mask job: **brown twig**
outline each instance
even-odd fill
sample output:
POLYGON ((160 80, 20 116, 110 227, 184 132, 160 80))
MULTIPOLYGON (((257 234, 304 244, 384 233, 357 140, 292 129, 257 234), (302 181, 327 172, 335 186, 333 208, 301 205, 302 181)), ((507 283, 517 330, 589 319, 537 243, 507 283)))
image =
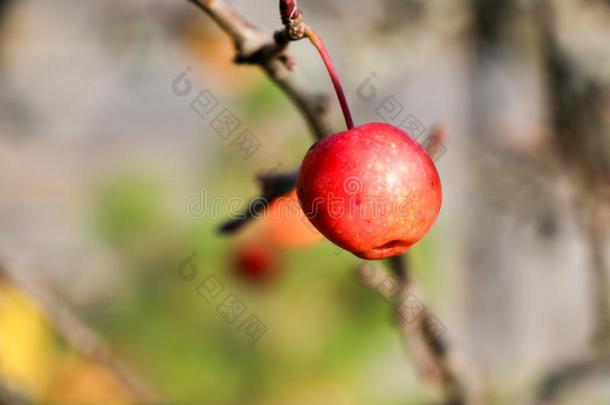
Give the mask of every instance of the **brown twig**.
POLYGON ((290 39, 283 35, 270 35, 248 22, 223 0, 188 0, 206 13, 228 34, 235 44, 237 54, 235 60, 238 63, 254 64, 260 66, 274 83, 287 95, 300 110, 316 139, 320 139, 332 133, 332 130, 328 115, 329 105, 327 96, 316 94, 312 94, 303 86, 297 83, 291 71, 292 61, 285 51, 290 39))
POLYGON ((219 227, 220 233, 227 234, 233 234, 239 231, 248 223, 263 213, 273 201, 289 193, 295 186, 297 178, 297 170, 289 173, 264 175, 258 176, 258 180, 262 191, 261 196, 250 201, 247 207, 240 215, 226 222, 219 227))

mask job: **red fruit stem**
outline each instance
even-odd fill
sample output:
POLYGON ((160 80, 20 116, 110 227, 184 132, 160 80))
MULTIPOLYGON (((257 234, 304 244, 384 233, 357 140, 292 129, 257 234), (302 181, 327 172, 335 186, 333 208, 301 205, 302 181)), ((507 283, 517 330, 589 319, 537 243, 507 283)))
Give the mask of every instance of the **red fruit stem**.
POLYGON ((309 29, 306 35, 314 46, 316 47, 326 66, 336 92, 345 120, 348 130, 354 128, 354 125, 350 109, 338 74, 335 68, 330 55, 323 41, 313 30, 309 29))

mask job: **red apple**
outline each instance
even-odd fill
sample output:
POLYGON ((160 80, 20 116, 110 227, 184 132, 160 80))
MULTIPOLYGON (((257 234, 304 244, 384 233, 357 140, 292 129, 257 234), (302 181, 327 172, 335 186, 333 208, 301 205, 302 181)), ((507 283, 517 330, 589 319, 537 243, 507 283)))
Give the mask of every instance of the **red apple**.
POLYGON ((278 265, 278 254, 272 245, 257 241, 251 242, 244 243, 236 248, 233 254, 233 266, 237 276, 244 281, 253 284, 265 284, 275 279, 277 275, 278 265))
POLYGON ((402 254, 427 233, 439 214, 442 197, 441 185, 438 173, 432 161, 421 146, 407 134, 398 128, 382 123, 371 123, 336 134, 322 140, 311 147, 304 159, 297 182, 297 194, 303 210, 314 226, 332 242, 364 259, 379 259, 402 254))

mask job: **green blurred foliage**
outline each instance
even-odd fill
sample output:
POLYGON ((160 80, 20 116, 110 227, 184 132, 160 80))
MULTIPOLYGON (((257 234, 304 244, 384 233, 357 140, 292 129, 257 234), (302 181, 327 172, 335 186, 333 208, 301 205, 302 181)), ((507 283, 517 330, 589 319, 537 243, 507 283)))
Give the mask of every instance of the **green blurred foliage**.
POLYGON ((108 181, 99 191, 95 211, 97 228, 102 236, 110 242, 120 243, 146 231, 146 228, 154 225, 157 219, 161 214, 161 208, 159 204, 159 186, 151 176, 144 174, 127 174, 119 178, 108 181))

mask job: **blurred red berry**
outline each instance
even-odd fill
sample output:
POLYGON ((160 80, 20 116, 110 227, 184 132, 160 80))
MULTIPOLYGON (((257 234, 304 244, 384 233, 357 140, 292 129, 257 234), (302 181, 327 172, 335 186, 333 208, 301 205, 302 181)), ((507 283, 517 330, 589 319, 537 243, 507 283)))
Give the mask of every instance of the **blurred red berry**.
POLYGON ((277 250, 272 246, 263 242, 253 241, 248 241, 236 247, 233 253, 232 262, 234 270, 238 278, 248 283, 257 284, 264 284, 272 281, 276 279, 278 274, 278 267, 279 263, 277 250))

